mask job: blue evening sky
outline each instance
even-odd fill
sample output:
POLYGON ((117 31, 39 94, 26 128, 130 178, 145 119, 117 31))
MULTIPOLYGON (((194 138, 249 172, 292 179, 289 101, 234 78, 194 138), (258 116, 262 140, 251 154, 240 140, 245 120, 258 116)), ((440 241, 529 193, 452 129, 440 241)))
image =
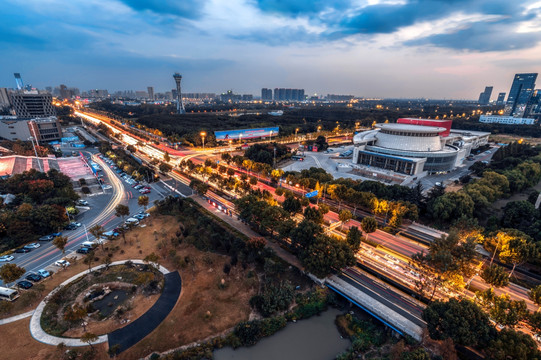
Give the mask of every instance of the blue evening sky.
POLYGON ((494 92, 508 91, 515 72, 541 72, 541 1, 497 0, 176 0, 2 0, 0 16, 0 87, 14 87, 13 72, 21 72, 24 81, 38 87, 57 86, 61 83, 85 90, 93 88, 146 90, 146 86, 154 86, 156 92, 173 89, 172 72, 183 73, 183 89, 187 92, 221 92, 231 88, 234 92, 259 94, 262 87, 282 87, 305 88, 308 94, 349 94, 372 97, 476 98, 486 85, 494 85, 494 92))

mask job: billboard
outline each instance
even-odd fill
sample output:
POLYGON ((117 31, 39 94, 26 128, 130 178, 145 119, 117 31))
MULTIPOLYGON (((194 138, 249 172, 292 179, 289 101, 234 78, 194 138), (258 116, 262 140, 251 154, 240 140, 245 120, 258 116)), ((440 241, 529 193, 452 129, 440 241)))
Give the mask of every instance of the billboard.
POLYGON ((237 140, 257 138, 264 137, 274 136, 278 135, 279 131, 279 127, 269 127, 265 128, 245 129, 237 130, 215 131, 214 133, 217 141, 224 140, 237 140))

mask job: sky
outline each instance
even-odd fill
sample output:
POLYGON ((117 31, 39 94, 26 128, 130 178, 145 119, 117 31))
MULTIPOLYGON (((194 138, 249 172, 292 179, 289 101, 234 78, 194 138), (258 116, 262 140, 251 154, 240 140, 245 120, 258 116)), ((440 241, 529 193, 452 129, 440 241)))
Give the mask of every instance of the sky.
POLYGON ((487 84, 494 87, 493 99, 499 92, 508 92, 515 72, 541 72, 541 1, 502 0, 137 0, 3 0, 0 15, 0 87, 15 87, 13 72, 20 72, 24 82, 40 88, 62 84, 82 89, 143 90, 152 85, 157 93, 174 88, 173 72, 183 74, 183 92, 223 92, 231 88, 234 92, 259 95, 262 87, 304 88, 308 94, 347 94, 369 97, 476 99, 487 84))

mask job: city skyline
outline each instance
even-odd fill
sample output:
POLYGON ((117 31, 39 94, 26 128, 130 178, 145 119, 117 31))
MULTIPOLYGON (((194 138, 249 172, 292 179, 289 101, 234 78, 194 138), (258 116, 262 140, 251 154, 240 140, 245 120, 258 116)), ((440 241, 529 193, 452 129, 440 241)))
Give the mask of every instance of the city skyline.
POLYGON ((0 87, 15 87, 12 73, 20 71, 25 82, 40 88, 62 84, 83 89, 145 89, 150 85, 158 92, 170 91, 174 86, 170 74, 177 71, 183 74, 183 86, 187 92, 222 92, 229 88, 238 93, 259 94, 262 87, 305 88, 308 94, 351 94, 364 97, 475 99, 486 85, 494 86, 495 92, 507 91, 514 73, 540 72, 539 60, 541 32, 541 2, 525 1, 520 4, 503 1, 460 1, 450 4, 434 1, 385 1, 279 2, 266 0, 246 1, 163 2, 126 0, 107 2, 99 0, 66 4, 53 0, 46 3, 31 1, 22 5, 8 0, 0 19, 0 46, 9 56, 3 57, 0 87))

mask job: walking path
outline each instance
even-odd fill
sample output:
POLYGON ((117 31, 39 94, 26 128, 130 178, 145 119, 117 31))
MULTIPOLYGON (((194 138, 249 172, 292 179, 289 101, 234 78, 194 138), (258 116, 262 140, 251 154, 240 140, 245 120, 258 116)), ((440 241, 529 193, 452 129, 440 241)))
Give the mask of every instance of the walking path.
MULTIPOLYGON (((211 205, 206 201, 199 196, 194 194, 191 198, 214 215, 218 217, 230 225, 235 229, 239 231, 249 237, 261 237, 261 235, 252 230, 249 226, 244 223, 236 218, 236 216, 230 216, 221 211, 217 211, 216 208, 211 205)), ((301 270, 304 270, 299 260, 295 256, 284 249, 277 243, 271 241, 267 241, 267 247, 271 248, 279 257, 301 270)))
MULTIPOLYGON (((106 265, 103 264, 84 271, 71 277, 62 283, 47 295, 41 303, 37 307, 32 315, 30 322, 30 332, 33 338, 43 343, 50 345, 58 345, 63 342, 67 346, 87 346, 90 344, 83 342, 77 338, 66 338, 54 336, 47 333, 42 329, 40 320, 47 301, 50 297, 64 286, 82 276, 87 274, 91 271, 94 271, 105 267, 106 265)), ((146 264, 143 260, 122 260, 111 263, 110 266, 125 264, 128 261, 130 261, 135 264, 146 264)), ((108 341, 108 335, 102 335, 94 342, 91 344, 96 344, 103 343, 108 341)), ((170 273, 165 267, 159 265, 158 267, 159 271, 166 275, 170 273)), ((163 293, 158 300, 159 301, 163 295, 163 293)), ((10 318, 3 320, 9 320, 10 318)))
POLYGON ((33 314, 35 310, 31 310, 31 311, 21 314, 13 316, 8 318, 2 319, 0 321, 0 325, 2 325, 10 323, 29 317, 33 314))
POLYGON ((117 354, 131 347, 151 333, 169 314, 176 304, 181 292, 181 278, 178 271, 168 273, 164 277, 164 288, 161 295, 155 304, 145 313, 133 322, 126 326, 116 330, 108 334, 108 338, 109 348, 117 347, 117 354))

